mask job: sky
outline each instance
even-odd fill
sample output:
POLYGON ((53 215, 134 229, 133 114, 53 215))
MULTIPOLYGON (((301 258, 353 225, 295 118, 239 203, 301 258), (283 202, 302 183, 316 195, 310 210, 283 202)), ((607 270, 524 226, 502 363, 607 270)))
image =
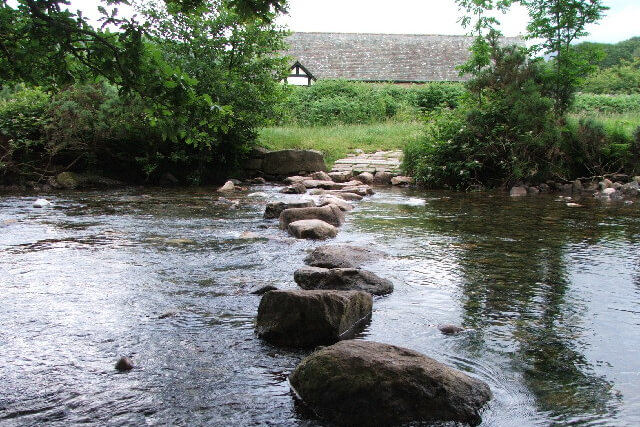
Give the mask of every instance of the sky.
MULTIPOLYGON (((289 0, 289 14, 279 18, 278 22, 294 31, 337 32, 400 33, 409 34, 439 34, 450 35, 467 33, 458 22, 460 15, 455 0, 289 0)), ((597 24, 587 27, 590 35, 579 40, 613 43, 640 35, 640 0, 603 0, 602 3, 610 8, 603 19, 597 24)), ((513 6, 509 14, 498 17, 502 23, 501 30, 507 37, 525 34, 528 15, 522 6, 513 6)), ((81 0, 71 0, 72 9, 81 8, 87 17, 96 16, 97 1, 81 0)))
MULTIPOLYGON (((278 21, 294 31, 339 32, 402 33, 414 34, 465 34, 466 30, 457 22, 460 15, 454 0, 289 0, 289 14, 278 21)), ((610 7, 605 16, 597 25, 592 25, 587 28, 591 35, 579 40, 613 43, 640 35, 640 0, 603 0, 603 4, 610 7)), ((525 9, 521 7, 512 7, 512 12, 499 18, 502 24, 501 29, 506 36, 524 35, 528 16, 525 9)))

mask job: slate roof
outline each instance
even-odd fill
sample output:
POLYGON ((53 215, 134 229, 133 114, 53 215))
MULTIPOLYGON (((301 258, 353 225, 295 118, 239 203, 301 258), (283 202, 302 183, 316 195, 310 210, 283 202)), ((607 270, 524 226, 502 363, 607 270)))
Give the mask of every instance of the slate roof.
MULTIPOLYGON (((286 39, 290 47, 285 53, 293 58, 292 64, 298 61, 317 79, 334 79, 341 78, 350 80, 409 82, 448 81, 461 81, 467 79, 460 76, 455 67, 465 62, 469 56, 469 48, 473 39, 467 36, 448 35, 382 34, 360 33, 341 33, 295 32, 286 39)), ((522 39, 518 37, 504 38, 503 43, 524 45, 522 39)))

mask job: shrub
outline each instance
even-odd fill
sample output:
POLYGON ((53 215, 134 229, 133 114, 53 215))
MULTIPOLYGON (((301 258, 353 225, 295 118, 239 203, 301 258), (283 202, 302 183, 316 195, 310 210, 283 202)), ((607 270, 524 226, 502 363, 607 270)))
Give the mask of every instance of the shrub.
POLYGON ((11 176, 21 175, 34 176, 41 172, 40 168, 45 152, 44 130, 48 120, 45 114, 50 96, 38 88, 28 89, 21 87, 3 89, 0 101, 0 175, 5 179, 11 176))
POLYGON ((524 52, 516 47, 501 48, 494 44, 492 51, 492 65, 469 82, 470 97, 456 110, 440 110, 429 118, 424 139, 419 143, 409 145, 405 152, 405 168, 426 186, 465 189, 479 185, 492 187, 511 184, 521 181, 540 180, 550 174, 550 162, 556 155, 558 134, 552 110, 553 101, 545 96, 540 62, 528 61, 524 52))
POLYGON ((607 95, 585 94, 579 94, 576 97, 572 111, 576 113, 587 112, 591 112, 614 113, 619 114, 631 112, 640 112, 640 94, 628 95, 607 95))
POLYGON ((633 62, 624 61, 620 64, 610 68, 600 69, 588 76, 584 81, 581 88, 584 92, 596 94, 640 94, 640 59, 637 59, 633 62))
POLYGON ((343 124, 367 124, 392 120, 407 121, 416 120, 422 112, 431 110, 439 106, 454 108, 458 105, 459 99, 464 92, 464 88, 461 84, 451 83, 433 83, 422 85, 401 86, 392 84, 382 84, 346 81, 347 80, 322 80, 309 87, 293 87, 282 116, 281 123, 308 126, 343 124))

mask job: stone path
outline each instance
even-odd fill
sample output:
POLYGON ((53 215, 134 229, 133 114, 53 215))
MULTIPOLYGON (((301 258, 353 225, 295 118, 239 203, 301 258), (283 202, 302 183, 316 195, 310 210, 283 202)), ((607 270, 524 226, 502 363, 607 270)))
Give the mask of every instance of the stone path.
POLYGON ((382 171, 399 174, 403 155, 402 151, 380 151, 373 153, 365 153, 361 151, 350 155, 346 158, 337 160, 334 164, 332 171, 335 172, 349 171, 356 172, 369 172, 374 173, 378 171, 382 171))

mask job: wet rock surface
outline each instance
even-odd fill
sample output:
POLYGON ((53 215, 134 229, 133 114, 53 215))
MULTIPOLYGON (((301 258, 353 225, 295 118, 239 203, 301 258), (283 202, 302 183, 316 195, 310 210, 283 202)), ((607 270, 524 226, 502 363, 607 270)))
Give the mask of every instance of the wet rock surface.
POLYGON ((322 289, 345 290, 353 290, 364 291, 374 295, 384 295, 393 292, 393 285, 391 281, 382 278, 371 272, 363 270, 351 268, 332 268, 330 269, 318 267, 303 267, 295 271, 294 276, 295 281, 302 289, 322 289))
POLYGON ((423 421, 454 421, 475 425, 481 422, 480 411, 487 402, 492 399, 492 394, 487 384, 412 350, 380 343, 350 340, 343 341, 315 352, 303 360, 289 377, 290 383, 296 395, 319 416, 339 425, 384 426, 423 421))
POLYGON ((322 207, 292 208, 283 210, 279 217, 280 229, 287 229, 288 225, 293 222, 303 220, 318 219, 337 227, 341 226, 344 222, 345 218, 344 214, 340 208, 334 205, 329 205, 322 207))
POLYGON ((325 345, 334 343, 340 340, 352 337, 370 319, 372 308, 372 296, 364 292, 328 291, 277 290, 264 294, 259 304, 256 326, 256 332, 259 337, 273 344, 281 346, 303 348, 311 348, 318 345, 325 345))
POLYGON ((384 257, 384 253, 375 249, 343 244, 333 244, 320 246, 313 250, 304 260, 307 265, 315 267, 332 268, 357 268, 367 263, 375 261, 384 257))
POLYGON ((321 220, 315 219, 311 219, 309 220, 301 220, 290 223, 287 228, 289 234, 299 239, 303 239, 322 240, 335 237, 338 233, 338 228, 321 220))

